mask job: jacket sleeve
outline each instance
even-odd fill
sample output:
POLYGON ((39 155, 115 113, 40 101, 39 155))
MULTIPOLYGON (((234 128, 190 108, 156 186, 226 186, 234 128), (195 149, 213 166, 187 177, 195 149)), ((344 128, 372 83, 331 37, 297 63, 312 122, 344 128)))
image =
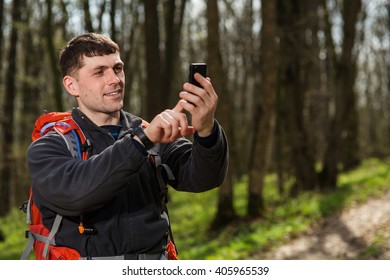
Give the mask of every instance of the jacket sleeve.
POLYGON ((162 150, 162 161, 166 163, 171 169, 175 177, 175 182, 171 186, 180 191, 197 192, 203 192, 220 186, 223 182, 226 175, 229 162, 229 152, 227 138, 221 126, 217 122, 217 140, 214 146, 209 148, 204 147, 195 139, 193 143, 185 139, 181 139, 164 147, 162 150))
POLYGON ((44 206, 64 215, 75 216, 81 213, 97 209, 109 201, 122 190, 126 186, 130 176, 139 170, 145 162, 147 158, 136 148, 129 134, 99 154, 92 156, 88 159, 83 161, 72 158, 71 154, 62 138, 53 132, 33 142, 30 146, 27 152, 27 160, 29 172, 32 182, 32 187, 35 201, 39 207, 39 202, 46 201, 44 206))

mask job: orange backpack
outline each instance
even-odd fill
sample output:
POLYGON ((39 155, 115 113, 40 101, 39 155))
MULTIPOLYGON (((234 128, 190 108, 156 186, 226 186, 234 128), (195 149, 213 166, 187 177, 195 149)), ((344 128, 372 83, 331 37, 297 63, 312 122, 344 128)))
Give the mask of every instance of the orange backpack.
MULTIPOLYGON (((34 249, 36 259, 43 260, 75 260, 80 258, 80 254, 76 250, 66 247, 60 247, 55 245, 55 236, 58 230, 62 220, 62 215, 57 214, 51 230, 48 229, 43 225, 40 212, 33 200, 32 190, 30 187, 30 193, 29 200, 24 203, 21 208, 26 214, 26 220, 29 228, 26 232, 26 238, 28 238, 28 242, 21 257, 22 260, 28 259, 30 252, 34 249)), ((71 112, 51 112, 45 113, 39 117, 35 123, 32 135, 32 141, 34 141, 51 131, 56 131, 65 141, 69 150, 74 158, 85 161, 88 157, 88 152, 90 145, 89 141, 75 121, 71 118, 71 112)), ((165 177, 168 181, 175 179, 168 166, 161 164, 158 154, 154 153, 149 156, 150 159, 155 165, 161 193, 165 196, 162 197, 163 209, 166 213, 166 218, 169 219, 166 205, 167 199, 166 200, 167 189, 165 177)), ((174 242, 169 220, 168 220, 170 240, 167 245, 168 260, 176 260, 178 254, 174 242)), ((83 225, 80 223, 79 230, 83 235, 83 225)), ((141 125, 148 126, 147 122, 143 120, 141 125)))
MULTIPOLYGON (((32 190, 30 187, 30 193, 29 200, 23 204, 22 208, 26 215, 26 220, 29 225, 29 230, 26 231, 26 238, 28 238, 28 242, 20 259, 28 259, 31 250, 34 249, 36 259, 42 260, 55 259, 57 260, 76 259, 80 258, 80 254, 75 250, 70 248, 55 246, 55 237, 62 220, 62 216, 57 214, 51 230, 47 229, 42 222, 41 215, 33 200, 32 190)), ((51 131, 55 131, 63 137, 73 157, 82 160, 88 159, 88 148, 89 143, 85 136, 75 121, 71 117, 71 112, 52 112, 45 113, 39 117, 35 123, 32 135, 32 141, 34 141, 51 131)))

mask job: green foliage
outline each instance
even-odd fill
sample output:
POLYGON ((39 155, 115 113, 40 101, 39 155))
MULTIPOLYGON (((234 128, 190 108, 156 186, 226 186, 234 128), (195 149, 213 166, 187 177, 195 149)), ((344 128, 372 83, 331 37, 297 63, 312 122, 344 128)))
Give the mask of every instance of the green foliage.
MULTIPOLYGON (((266 205, 266 213, 262 219, 250 220, 245 217, 247 190, 247 177, 237 183, 234 189, 234 203, 240 218, 219 232, 211 232, 208 227, 211 223, 215 215, 218 190, 197 194, 186 193, 171 191, 169 206, 172 223, 173 231, 181 259, 261 259, 264 252, 273 247, 280 245, 316 224, 324 217, 343 209, 365 201, 371 197, 379 196, 390 190, 390 166, 389 162, 373 159, 364 162, 360 167, 353 171, 339 175, 339 185, 336 191, 328 193, 312 192, 305 192, 294 198, 286 198, 278 194, 275 175, 271 174, 266 179, 264 193, 266 205)), ((24 232, 26 228, 24 213, 16 209, 6 217, 0 219, 0 230, 5 236, 5 240, 0 243, 0 259, 19 259, 27 241, 24 237, 24 232)), ((383 232, 369 248, 362 250, 361 256, 365 258, 376 255, 381 249, 381 244, 390 238, 384 229, 383 232)))

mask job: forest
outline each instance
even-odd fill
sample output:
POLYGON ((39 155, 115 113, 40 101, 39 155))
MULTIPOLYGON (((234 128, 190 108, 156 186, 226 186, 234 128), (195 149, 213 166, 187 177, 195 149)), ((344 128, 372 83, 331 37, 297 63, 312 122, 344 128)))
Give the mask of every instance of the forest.
POLYGON ((183 84, 188 80, 188 67, 191 62, 207 62, 209 75, 219 97, 216 117, 223 127, 228 137, 230 150, 230 164, 225 182, 218 190, 212 227, 221 228, 235 220, 238 215, 235 205, 234 186, 245 178, 246 198, 244 216, 254 219, 265 216, 267 209, 264 194, 265 177, 269 174, 275 175, 275 190, 279 195, 290 198, 305 192, 336 192, 341 174, 358 167, 367 159, 385 160, 390 153, 390 3, 385 0, 242 0, 85 0, 81 1, 61 0, 0 0, 0 144, 0 216, 4 216, 27 199, 30 185, 25 158, 35 120, 44 111, 69 111, 76 103, 64 89, 58 63, 58 53, 61 47, 75 35, 86 32, 96 32, 108 35, 120 46, 122 59, 125 63, 126 85, 125 109, 147 120, 176 103, 183 84))

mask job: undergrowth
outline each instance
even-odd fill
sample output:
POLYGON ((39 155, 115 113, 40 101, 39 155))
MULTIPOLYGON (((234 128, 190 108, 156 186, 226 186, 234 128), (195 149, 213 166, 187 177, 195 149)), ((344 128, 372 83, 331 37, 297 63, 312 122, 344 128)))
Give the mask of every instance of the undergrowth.
MULTIPOLYGON (((363 203, 372 197, 380 196, 390 190, 390 162, 372 159, 366 161, 358 168, 347 173, 340 174, 338 186, 335 191, 326 193, 314 192, 304 192, 293 198, 289 198, 278 193, 275 176, 271 174, 267 176, 264 186, 264 199, 266 206, 262 218, 250 219, 246 217, 247 180, 245 177, 234 186, 234 206, 239 218, 219 231, 210 231, 209 226, 212 222, 216 212, 218 189, 199 194, 186 193, 171 191, 169 195, 170 199, 169 206, 173 232, 178 249, 180 259, 227 259, 231 260, 261 258, 262 253, 284 243, 308 229, 309 227, 317 224, 326 216, 359 203, 363 203)), ((0 243, 0 259, 19 259, 27 241, 24 237, 26 226, 24 213, 15 208, 9 215, 0 219, 0 232, 4 239, 0 243)), ((361 254, 367 254, 379 249, 375 247, 361 254)))

